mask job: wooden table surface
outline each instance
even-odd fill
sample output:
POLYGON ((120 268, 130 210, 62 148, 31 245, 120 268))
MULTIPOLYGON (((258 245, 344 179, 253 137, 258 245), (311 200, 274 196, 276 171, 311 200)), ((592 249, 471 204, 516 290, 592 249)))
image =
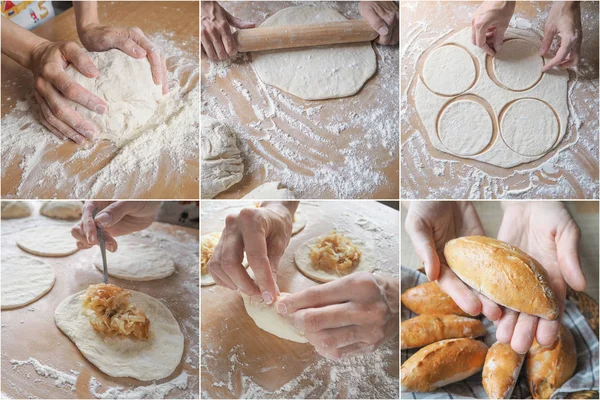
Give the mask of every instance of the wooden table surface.
MULTIPOLYGON (((398 95, 390 96, 384 87, 399 86, 398 69, 398 48, 385 49, 386 58, 385 65, 392 65, 382 73, 382 46, 374 46, 378 61, 378 70, 357 94, 346 98, 314 101, 306 101, 278 89, 279 95, 270 94, 251 68, 249 56, 223 67, 228 70, 208 80, 207 75, 211 75, 211 65, 207 59, 201 61, 203 101, 202 113, 224 121, 231 126, 247 131, 246 135, 253 138, 244 143, 250 153, 243 156, 258 159, 261 166, 259 171, 245 171, 242 181, 220 194, 217 198, 240 198, 259 185, 267 181, 282 181, 293 189, 293 182, 285 182, 291 171, 297 181, 315 176, 315 170, 326 167, 335 175, 339 168, 352 168, 351 142, 364 141, 365 130, 370 126, 384 122, 388 129, 398 130, 398 95), (326 126, 350 123, 350 127, 337 134, 327 130, 326 126), (218 104, 220 116, 206 104, 214 100, 218 104), (265 118, 258 118, 257 109, 264 109, 265 118), (276 143, 276 136, 282 136, 283 143, 276 143), (270 112, 275 106, 277 116, 270 112), (373 122, 372 115, 379 115, 373 122), (364 122, 356 123, 357 118, 364 122)), ((368 161, 373 170, 383 174, 385 180, 370 192, 359 193, 356 198, 397 199, 399 195, 399 168, 396 136, 394 143, 376 142, 371 138, 368 150, 362 147, 360 151, 368 151, 368 161)), ((220 4, 229 12, 239 18, 259 24, 279 10, 300 4, 288 1, 272 2, 227 1, 220 4)), ((317 184, 313 187, 303 188, 304 192, 296 195, 302 198, 347 198, 336 194, 327 184, 317 184)), ((325 6, 337 9, 348 18, 357 18, 357 2, 328 2, 325 6)), ((364 168, 353 168, 359 176, 364 168)))
MULTIPOLYGON (((598 2, 581 2, 583 34, 580 69, 577 86, 569 96, 573 104, 570 110, 571 118, 575 109, 582 123, 578 130, 581 139, 566 151, 571 155, 567 164, 564 155, 550 167, 543 169, 537 168, 556 154, 558 150, 572 144, 577 138, 573 124, 569 125, 564 140, 554 149, 541 159, 512 168, 504 169, 474 160, 457 157, 437 150, 432 145, 415 107, 414 99, 415 65, 412 58, 417 56, 421 43, 434 44, 443 35, 440 41, 462 29, 471 26, 471 15, 482 2, 454 1, 447 2, 411 1, 401 4, 401 36, 402 50, 401 85, 403 98, 401 132, 402 199, 443 198, 533 198, 525 189, 531 186, 545 193, 554 193, 546 198, 590 198, 598 196, 599 167, 598 162, 598 17, 598 2), (558 181, 568 184, 573 189, 564 195, 553 192, 558 181), (594 187, 583 183, 585 179, 595 182, 594 187), (415 140, 415 135, 422 136, 421 140, 415 140)), ((534 28, 543 28, 552 2, 535 2, 518 2, 514 15, 534 28)), ((571 70, 569 89, 575 80, 575 73, 571 70)))
MULTIPOLYGON (((24 219, 2 220, 1 249, 3 256, 19 252, 45 261, 53 266, 56 278, 53 288, 39 300, 20 308, 1 311, 2 326, 1 340, 2 393, 12 398, 78 398, 93 398, 89 388, 89 381, 93 377, 102 385, 97 391, 101 393, 110 387, 122 386, 129 388, 149 385, 153 382, 142 382, 132 378, 112 378, 102 372, 82 355, 73 342, 56 327, 54 320, 55 309, 66 297, 85 289, 91 284, 100 283, 103 275, 93 264, 94 249, 79 251, 71 256, 57 258, 37 257, 21 251, 16 245, 19 233, 25 229, 41 226, 72 226, 75 222, 63 222, 41 216, 36 211, 33 216, 24 219), (80 372, 74 392, 69 386, 57 387, 54 379, 38 375, 30 365, 13 368, 10 360, 27 360, 30 356, 43 364, 70 375, 70 370, 80 372)), ((145 282, 135 282, 109 277, 109 282, 125 288, 145 293, 157 299, 167 306, 177 320, 184 335, 184 350, 181 362, 171 376, 155 382, 160 384, 171 380, 186 372, 189 376, 186 390, 173 389, 167 398, 197 398, 199 391, 198 357, 199 353, 198 254, 198 230, 156 222, 147 230, 139 232, 134 237, 144 241, 150 240, 171 254, 176 264, 176 273, 164 279, 145 282)), ((37 210, 39 204, 34 202, 37 210)))
MULTIPOLYGON (((599 212, 598 203, 594 201, 582 201, 578 202, 566 202, 568 209, 581 230, 580 253, 581 265, 587 280, 587 285, 585 292, 598 302, 599 290, 599 212)), ((495 238, 499 229, 503 214, 499 202, 485 202, 481 201, 474 203, 487 235, 495 238)), ((421 262, 416 253, 409 237, 404 228, 404 223, 406 218, 408 202, 403 202, 402 209, 402 222, 401 256, 402 266, 410 268, 417 269, 421 267, 421 262)))
MULTIPOLYGON (((361 361, 356 361, 354 367, 345 367, 362 375, 358 380, 367 387, 353 393, 350 387, 359 385, 358 381, 348 382, 349 376, 335 376, 335 364, 318 355, 310 344, 302 344, 281 339, 258 328, 247 314, 239 293, 218 286, 208 286, 201 289, 202 397, 219 398, 319 398, 325 396, 335 398, 373 398, 393 398, 398 395, 398 365, 399 347, 396 339, 388 347, 388 351, 378 357, 378 364, 368 357, 361 361), (370 385, 378 380, 396 383, 390 388, 381 384, 379 388, 370 385), (380 378, 383 373, 387 379, 380 378)), ((380 273, 398 275, 398 211, 376 202, 334 202, 300 202, 299 211, 308 219, 305 229, 293 237, 281 261, 277 281, 280 291, 293 293, 318 284, 298 271, 293 261, 293 253, 302 243, 311 238, 329 232, 334 228, 352 232, 359 237, 371 238, 378 257, 380 273)), ((223 230, 225 215, 237 212, 244 206, 252 206, 251 202, 204 201, 202 206, 202 234, 223 230)))
MULTIPOLYGON (((164 2, 118 1, 114 2, 100 1, 98 5, 98 11, 101 22, 112 26, 139 27, 148 36, 154 33, 168 32, 171 40, 176 41, 181 48, 190 54, 199 57, 198 39, 199 35, 199 5, 197 1, 164 2)), ((106 188, 95 198, 186 199, 194 199, 199 197, 198 158, 186 160, 186 169, 182 172, 175 169, 168 157, 163 157, 159 166, 161 172, 158 179, 141 192, 133 192, 137 171, 132 172, 130 181, 121 183, 117 188, 106 188)), ((78 146, 69 140, 55 148, 46 149, 43 163, 51 163, 61 159, 66 166, 67 179, 61 177, 61 185, 58 190, 53 184, 37 185, 33 198, 67 198, 72 189, 68 182, 78 179, 86 180, 96 174, 110 162, 120 151, 107 141, 98 144, 88 159, 70 159, 78 146)), ((25 100, 32 90, 32 73, 2 54, 1 59, 1 112, 2 118, 13 109, 17 100, 25 100)), ((74 10, 70 9, 33 30, 35 34, 51 41, 73 40, 80 44, 76 30, 74 10)), ((2 181, 2 198, 13 197, 20 184, 36 186, 37 180, 35 176, 23 177, 19 166, 20 160, 16 158, 9 166, 3 159, 2 169, 6 171, 2 181)))

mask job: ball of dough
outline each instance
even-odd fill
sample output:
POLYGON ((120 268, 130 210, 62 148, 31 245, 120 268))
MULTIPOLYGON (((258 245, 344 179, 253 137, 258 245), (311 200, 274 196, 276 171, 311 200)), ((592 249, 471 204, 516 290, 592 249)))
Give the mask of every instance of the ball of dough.
POLYGON ((23 201, 2 201, 1 206, 1 211, 0 213, 1 219, 11 219, 24 218, 30 216, 32 213, 32 209, 31 205, 27 202, 23 201))
POLYGON ((76 220, 82 217, 83 203, 80 201, 49 201, 44 203, 40 209, 40 214, 50 218, 65 220, 76 220))
POLYGON ((149 62, 146 58, 136 59, 115 48, 106 52, 88 53, 90 57, 101 73, 97 78, 89 78, 80 73, 73 65, 68 66, 65 73, 85 88, 105 101, 109 110, 103 114, 92 111, 77 103, 71 101, 71 107, 85 118, 92 121, 99 128, 100 134, 99 138, 110 140, 119 146, 135 138, 158 109, 158 104, 162 96, 162 87, 154 83, 149 62))

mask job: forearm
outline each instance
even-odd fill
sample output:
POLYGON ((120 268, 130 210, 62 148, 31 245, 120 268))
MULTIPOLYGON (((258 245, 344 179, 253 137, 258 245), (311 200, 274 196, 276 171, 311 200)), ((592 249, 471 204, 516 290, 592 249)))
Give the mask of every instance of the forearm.
POLYGON ((97 1, 74 1, 73 4, 75 12, 78 35, 79 33, 81 36, 81 32, 86 26, 99 23, 97 1))
POLYGON ((6 18, 2 16, 1 31, 2 38, 1 43, 1 52, 26 68, 31 69, 31 60, 34 49, 41 44, 48 41, 23 28, 6 18))

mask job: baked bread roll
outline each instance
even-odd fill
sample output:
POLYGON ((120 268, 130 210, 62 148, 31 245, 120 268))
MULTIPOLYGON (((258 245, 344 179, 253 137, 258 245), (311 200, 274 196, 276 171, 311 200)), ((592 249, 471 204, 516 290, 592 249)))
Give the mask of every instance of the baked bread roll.
POLYGON ((470 316, 465 312, 453 301, 451 297, 444 293, 436 282, 427 282, 408 289, 401 295, 401 302, 410 310, 415 313, 420 315, 429 314, 446 315, 451 314, 465 316, 470 316))
POLYGON ((537 261, 517 248, 503 242, 483 236, 471 236, 451 240, 445 245, 444 254, 448 265, 461 280, 474 289, 499 304, 511 309, 533 315, 550 320, 558 319, 559 313, 556 297, 550 287, 547 272, 537 261))
POLYGON ((549 399, 553 392, 562 386, 567 380, 571 378, 575 371, 577 359, 577 353, 574 339, 569 329, 562 325, 558 338, 552 346, 548 347, 541 347, 535 339, 528 353, 526 361, 526 372, 528 385, 533 398, 538 399, 549 399))
POLYGON ((518 378, 525 356, 524 354, 519 354, 513 350, 509 344, 495 342, 489 349, 486 356, 482 374, 482 383, 485 391, 490 399, 509 399, 517 382, 518 378))
POLYGON ((429 345, 419 350, 404 363, 401 368, 401 392, 426 392, 433 391, 440 387, 465 379, 478 372, 482 369, 488 348, 484 342, 468 338, 459 338, 440 341, 429 345))
POLYGON ((473 338, 485 335, 486 330, 482 322, 476 319, 453 315, 423 315, 401 322, 401 349, 421 347, 441 340, 467 337, 473 338))

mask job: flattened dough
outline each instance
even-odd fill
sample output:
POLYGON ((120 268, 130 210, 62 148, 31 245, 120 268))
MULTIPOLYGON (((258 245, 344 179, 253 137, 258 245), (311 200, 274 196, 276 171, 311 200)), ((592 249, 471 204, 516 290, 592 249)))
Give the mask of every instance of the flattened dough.
POLYGON ((28 202, 24 201, 1 201, 1 219, 11 219, 24 218, 30 216, 32 213, 32 207, 28 202))
MULTIPOLYGON (((119 239, 117 252, 113 253, 107 252, 108 275, 121 279, 136 281, 147 281, 165 278, 171 275, 175 272, 175 264, 169 254, 151 243, 144 243, 126 236, 119 239)), ((94 264, 99 271, 103 271, 103 264, 99 248, 94 257, 94 264)))
POLYGON ((130 377, 143 381, 149 381, 165 378, 172 374, 181 361, 184 347, 184 337, 176 320, 168 308, 155 298, 142 293, 130 290, 132 304, 145 312, 151 323, 153 338, 148 341, 143 341, 127 338, 121 339, 117 337, 105 339, 103 335, 92 328, 87 317, 82 311, 82 296, 85 290, 68 297, 59 304, 55 312, 55 322, 58 328, 71 339, 86 358, 103 372, 112 377, 130 377))
POLYGON ((31 303, 40 298, 50 291, 53 286, 55 279, 55 275, 52 266, 44 261, 20 254, 14 254, 2 258, 1 264, 1 309, 10 309, 20 307, 31 303))
POLYGON ((458 155, 469 156, 474 155, 480 152, 490 143, 493 133, 493 126, 492 121, 487 111, 483 106, 476 102, 467 100, 460 100, 450 104, 441 114, 438 129, 438 133, 441 141, 451 152, 458 155), (461 118, 462 115, 469 115, 469 119, 461 118))
MULTIPOLYGON (((265 83, 279 88, 291 94, 306 100, 316 100, 345 97, 356 94, 370 77, 375 73, 377 67, 376 56, 370 43, 342 44, 327 46, 255 52, 252 53, 252 64, 260 79, 265 83)), ((344 16, 334 9, 315 6, 302 5, 283 9, 274 14, 262 23, 261 27, 313 24, 348 20, 344 16)))
POLYGON ((530 99, 521 99, 510 105, 504 114, 501 124, 501 134, 506 143, 511 149, 519 154, 527 156, 537 156, 542 155, 552 148, 559 134, 559 127, 556 117, 550 108, 544 103, 538 100, 530 99))
POLYGON ((47 257, 62 257, 70 255, 78 251, 75 240, 71 234, 71 227, 67 226, 45 226, 30 229, 21 232, 20 237, 17 242, 18 247, 27 252, 38 256, 47 257))
MULTIPOLYGON (((321 282, 329 282, 343 277, 350 274, 341 275, 337 273, 331 273, 321 270, 316 269, 312 266, 312 262, 310 258, 310 246, 314 245, 319 239, 326 235, 315 237, 308 240, 299 247, 294 254, 294 258, 296 266, 303 274, 311 279, 321 282)), ((376 259, 373 251, 369 245, 364 241, 350 235, 345 234, 345 237, 351 240, 352 244, 356 246, 362 253, 359 263, 355 269, 349 274, 364 271, 370 272, 374 270, 376 266, 376 259)))
POLYGON ((256 199, 260 200, 277 199, 296 199, 292 191, 286 188, 282 187, 281 182, 268 182, 259 186, 241 198, 244 199, 256 199))
POLYGON ((284 298, 290 293, 280 293, 280 296, 274 304, 268 305, 261 300, 260 302, 240 292, 244 302, 245 310, 259 328, 281 338, 296 342, 305 343, 309 341, 294 327, 290 320, 278 313, 276 309, 276 305, 279 300, 284 298))
POLYGON ((543 59, 539 54, 539 49, 532 43, 526 40, 518 39, 513 39, 505 42, 500 52, 497 53, 493 61, 494 72, 498 81, 511 90, 524 90, 534 85, 542 74, 543 59))
POLYGON ((294 216, 294 220, 292 228, 292 236, 298 233, 304 229, 306 225, 306 218, 304 214, 301 210, 297 210, 294 216))
POLYGON ((437 48, 430 53, 425 62, 423 68, 423 78, 428 87, 434 92, 443 95, 457 95, 469 89, 474 82, 476 77, 476 70, 472 59, 468 52, 462 48, 454 45, 445 45, 437 48))
POLYGON ((80 201, 46 201, 40 209, 40 214, 50 218, 58 219, 63 220, 78 220, 82 216, 83 203, 80 201))

